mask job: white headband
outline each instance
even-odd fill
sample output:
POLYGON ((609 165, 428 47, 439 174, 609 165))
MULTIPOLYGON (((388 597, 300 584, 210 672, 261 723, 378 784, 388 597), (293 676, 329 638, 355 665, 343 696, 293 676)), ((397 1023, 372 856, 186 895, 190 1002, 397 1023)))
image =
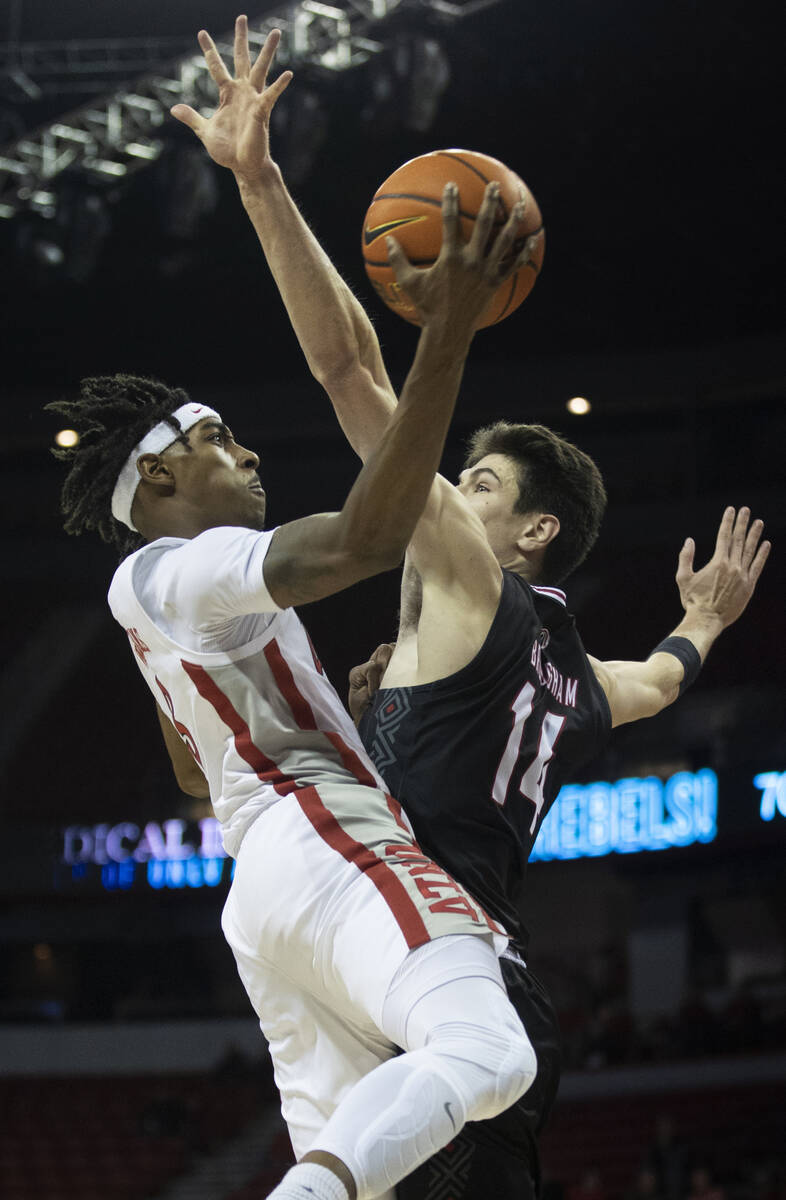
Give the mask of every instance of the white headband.
MULTIPOLYGON (((137 467, 137 460, 141 455, 151 453, 160 453, 176 441, 178 436, 170 425, 165 421, 161 421, 151 429, 132 451, 120 472, 112 495, 111 510, 114 517, 133 531, 137 531, 131 517, 131 508, 140 479, 137 467)), ((179 423, 181 433, 185 433, 199 421, 211 417, 221 421, 220 415, 210 407, 193 403, 188 403, 180 407, 170 415, 179 423)))

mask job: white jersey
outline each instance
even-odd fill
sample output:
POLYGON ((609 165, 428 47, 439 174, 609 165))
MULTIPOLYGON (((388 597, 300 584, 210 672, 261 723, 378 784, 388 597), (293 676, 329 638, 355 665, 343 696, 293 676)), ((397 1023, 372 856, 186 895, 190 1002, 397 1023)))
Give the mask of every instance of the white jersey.
POLYGON ((225 848, 235 858, 248 825, 283 796, 301 788, 358 782, 385 792, 385 786, 365 752, 353 724, 320 665, 304 627, 293 609, 281 610, 272 599, 264 582, 263 563, 274 531, 258 532, 243 528, 215 527, 192 539, 161 538, 128 557, 117 570, 107 594, 111 611, 128 635, 140 669, 152 693, 207 776, 214 811, 222 826, 225 848))

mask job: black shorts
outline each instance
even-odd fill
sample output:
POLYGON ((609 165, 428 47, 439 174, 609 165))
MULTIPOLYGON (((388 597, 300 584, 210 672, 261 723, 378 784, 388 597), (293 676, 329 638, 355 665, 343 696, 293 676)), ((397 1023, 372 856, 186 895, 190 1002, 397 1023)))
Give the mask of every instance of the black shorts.
POLYGON ((533 1200, 539 1196, 541 1179, 537 1140, 552 1108, 559 1084, 561 1061, 560 1035, 556 1016, 546 991, 534 975, 522 965, 503 957, 500 962, 508 994, 525 1028, 536 1053, 538 1068, 535 1080, 526 1093, 508 1110, 489 1120, 467 1123, 457 1137, 396 1187, 397 1200, 533 1200))

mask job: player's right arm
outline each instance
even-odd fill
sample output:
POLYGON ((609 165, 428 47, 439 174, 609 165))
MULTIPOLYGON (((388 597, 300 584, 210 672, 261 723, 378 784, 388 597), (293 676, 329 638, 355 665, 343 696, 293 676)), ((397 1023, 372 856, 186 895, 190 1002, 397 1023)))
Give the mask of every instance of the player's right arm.
POLYGON ((370 453, 340 513, 315 515, 282 527, 275 533, 265 561, 265 581, 272 597, 282 607, 310 602, 342 589, 359 580, 399 564, 421 514, 436 473, 463 372, 463 367, 477 322, 500 282, 521 267, 520 257, 505 267, 521 216, 517 205, 489 251, 479 235, 465 245, 459 239, 458 191, 454 184, 447 184, 443 199, 443 244, 435 264, 427 270, 416 270, 390 238, 389 255, 398 281, 417 303, 423 322, 415 357, 398 402, 375 449, 370 453))
MULTIPOLYGON (((369 318, 311 232, 287 192, 277 166, 271 163, 253 183, 240 179, 241 196, 254 225, 312 373, 327 392, 346 439, 364 463, 369 462, 397 408, 396 398, 385 369, 378 341, 369 318)), ((468 633, 475 641, 475 626, 482 627, 481 639, 497 605, 502 576, 480 523, 456 488, 442 476, 435 476, 410 543, 411 560, 429 584, 440 588, 441 604, 450 604, 474 626, 468 633)), ((497 193, 491 188, 475 223, 473 245, 487 246, 498 207, 497 193)), ((425 272, 410 271, 407 293, 418 298, 421 314, 426 300, 420 281, 425 272)), ((403 268, 404 257, 392 250, 391 259, 403 268)))
MULTIPOLYGON (((770 542, 760 542, 764 522, 757 520, 749 526, 750 510, 727 508, 720 523, 713 558, 698 573, 693 570, 695 547, 693 539, 687 538, 680 553, 676 578, 685 616, 668 637, 685 639, 695 651, 695 669, 704 662, 711 647, 721 632, 739 618, 750 600, 770 550, 770 542)), ((645 662, 589 660, 608 701, 614 726, 654 715, 677 699, 686 677, 684 664, 674 653, 655 650, 645 662)))

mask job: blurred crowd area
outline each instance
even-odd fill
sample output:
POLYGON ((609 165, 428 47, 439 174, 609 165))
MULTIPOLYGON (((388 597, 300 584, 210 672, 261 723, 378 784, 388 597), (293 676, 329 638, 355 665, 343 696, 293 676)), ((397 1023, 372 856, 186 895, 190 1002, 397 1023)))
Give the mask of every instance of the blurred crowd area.
POLYGON ((717 1170, 700 1160, 690 1167, 691 1156, 689 1146, 676 1169, 671 1165, 671 1182, 665 1183, 662 1171, 650 1162, 645 1162, 623 1194, 609 1189, 599 1168, 589 1168, 577 1184, 566 1186, 557 1180, 550 1180, 544 1191, 544 1200, 614 1200, 621 1195, 621 1200, 782 1200, 786 1195, 786 1159, 774 1147, 771 1157, 756 1156, 741 1161, 735 1166, 717 1170))
MULTIPOLYGON (((634 1170, 627 1186, 611 1183, 615 1173, 611 1167, 605 1172, 602 1166, 588 1166, 576 1183, 565 1185, 557 1176, 545 1178, 543 1200, 783 1200, 786 1195, 786 1157, 782 1142, 763 1146, 753 1128, 730 1155, 718 1139, 706 1138, 691 1139, 681 1132, 677 1121, 665 1112, 658 1117, 653 1138, 634 1170)), ((706 1093, 706 1105, 712 1106, 714 1098, 712 1093, 706 1093)), ((783 1113, 780 1124, 783 1129, 783 1113)))
MULTIPOLYGON (((786 1049, 786 974, 770 972, 732 983, 722 976, 693 971, 678 1003, 671 1010, 645 1015, 635 1010, 625 941, 609 942, 581 956, 559 957, 533 951, 529 966, 545 983, 560 1019, 565 1070, 600 1070, 610 1067, 763 1052, 786 1049)), ((251 1016, 248 1000, 238 978, 232 956, 219 933, 197 937, 182 937, 153 942, 88 942, 80 944, 41 943, 9 946, 0 966, 0 1022, 56 1024, 91 1021, 116 1022, 251 1016)))
POLYGON ((557 1010, 561 1026, 565 1070, 599 1070, 606 1067, 650 1063, 786 1049, 786 974, 767 974, 732 985, 723 981, 705 984, 691 983, 674 1010, 646 1016, 634 1011, 630 994, 627 958, 624 945, 611 942, 589 956, 580 967, 555 959, 533 960, 534 971, 542 976, 557 1010))

